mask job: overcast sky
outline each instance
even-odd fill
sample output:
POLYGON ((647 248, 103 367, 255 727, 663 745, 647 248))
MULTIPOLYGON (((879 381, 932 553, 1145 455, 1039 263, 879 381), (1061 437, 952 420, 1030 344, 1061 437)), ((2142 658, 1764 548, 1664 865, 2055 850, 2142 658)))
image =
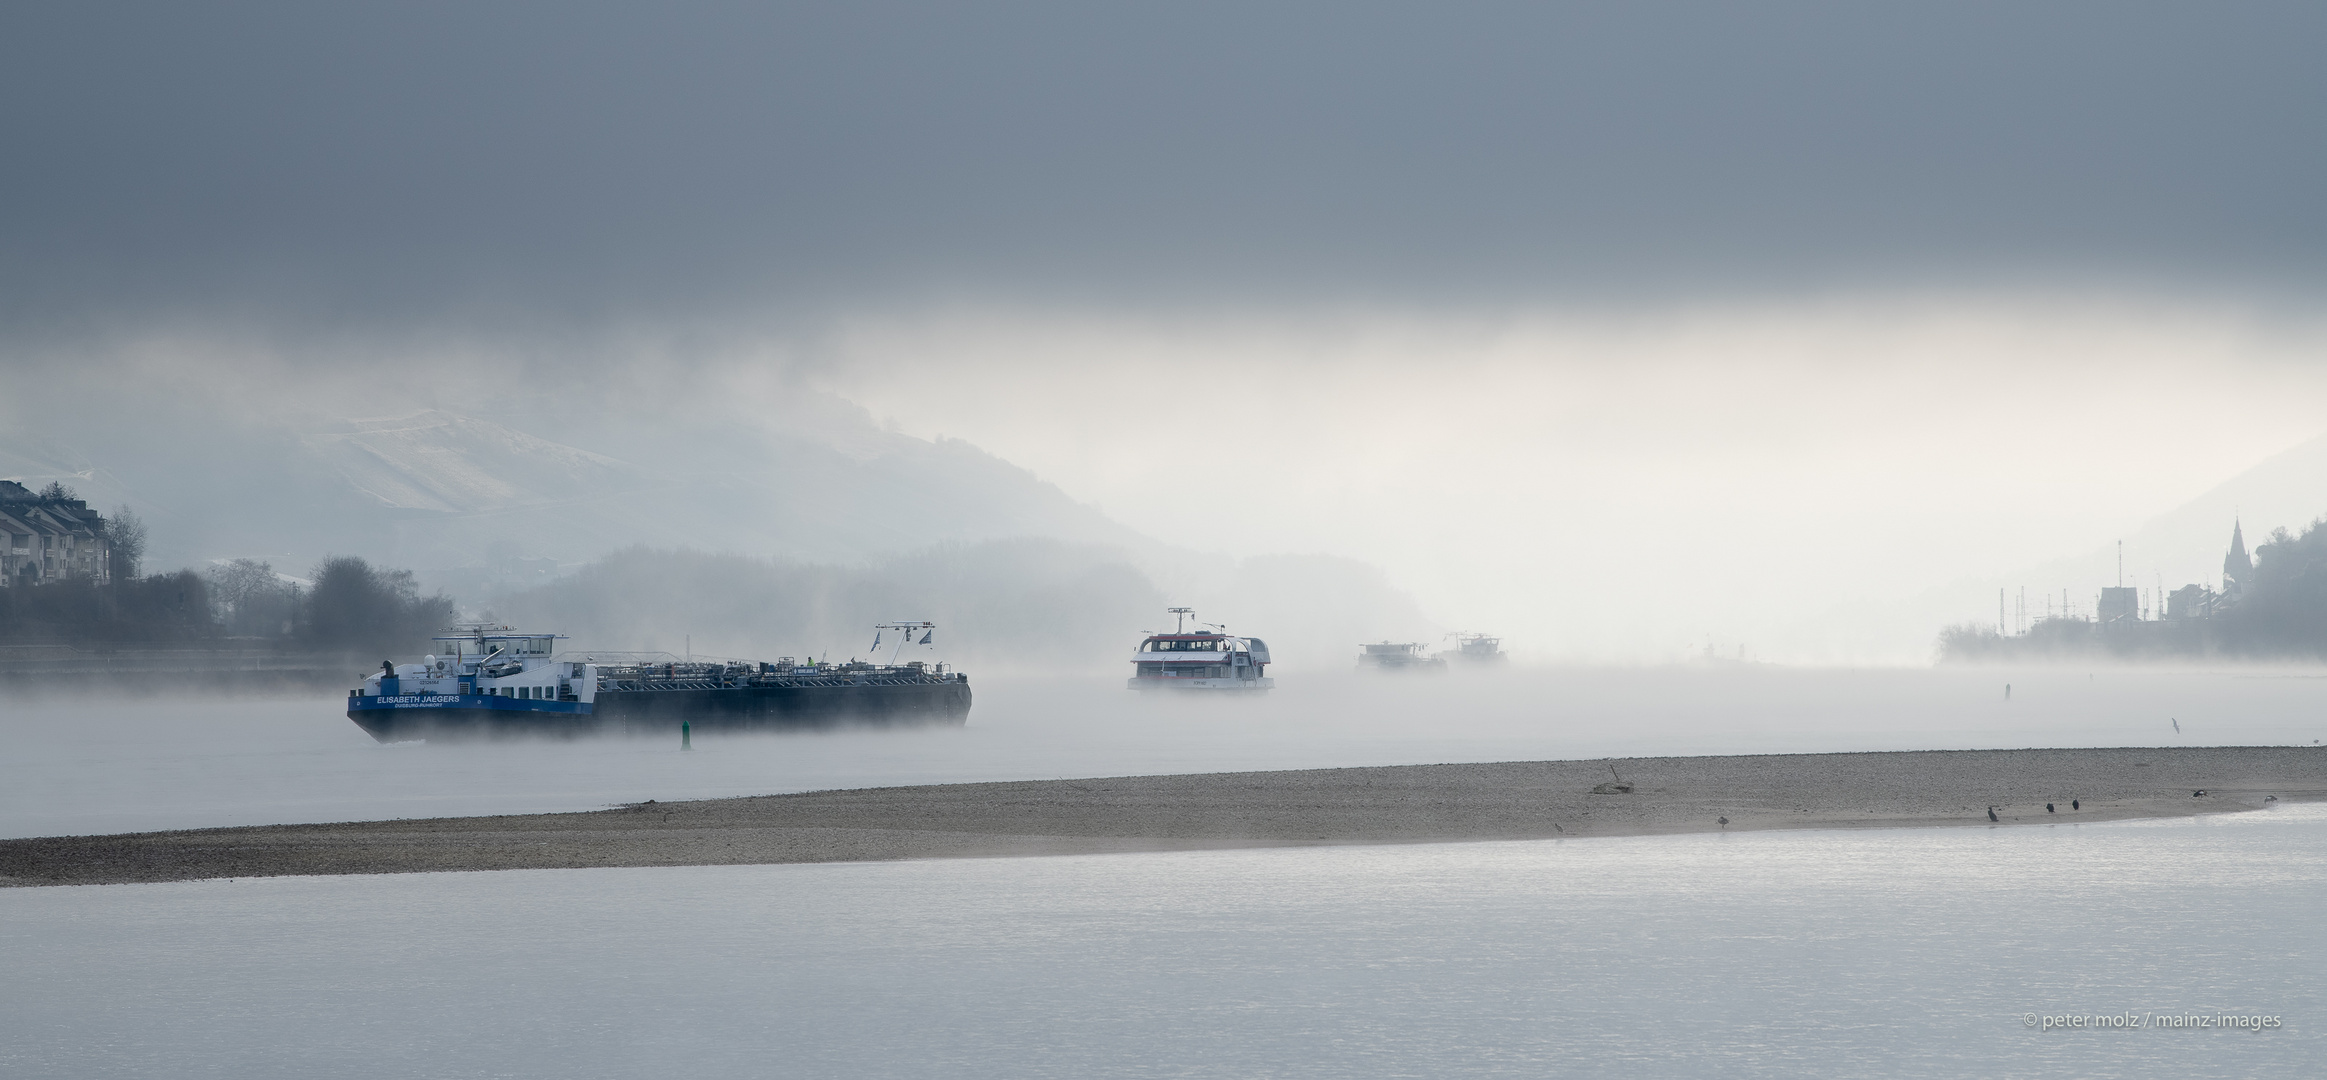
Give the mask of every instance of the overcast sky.
MULTIPOLYGON (((1664 655, 1705 635, 1757 643, 1839 601, 1987 575, 2090 548, 2319 430, 2327 250, 2327 8, 2314 4, 832 4, 15 4, 0 10, 0 364, 17 389, 75 368, 262 386, 322 414, 463 405, 424 369, 511 380, 624 366, 747 412, 810 379, 914 435, 963 435, 1165 540, 1232 551, 1323 550, 1377 560, 1451 624, 1526 631, 1549 653, 1602 658, 1664 655), (1265 470, 1232 488, 1155 450, 1190 440, 1265 470), (352 401, 347 379, 379 372, 385 395, 352 401)), ((1888 658, 1919 652, 1934 627, 1898 626, 1888 658)))
POLYGON ((724 309, 962 296, 1115 302, 1527 302, 1550 292, 1600 299, 2002 280, 2196 282, 2242 289, 2316 284, 2327 265, 2327 141, 2318 136, 2327 10, 2314 4, 1956 3, 1939 4, 628 4, 13 4, 0 17, 0 271, 14 319, 168 310, 352 319, 699 316, 724 309))

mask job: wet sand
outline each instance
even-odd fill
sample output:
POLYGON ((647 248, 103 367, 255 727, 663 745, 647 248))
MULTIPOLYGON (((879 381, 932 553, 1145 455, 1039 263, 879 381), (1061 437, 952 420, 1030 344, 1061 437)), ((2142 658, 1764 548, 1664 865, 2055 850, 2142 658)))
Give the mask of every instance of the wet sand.
POLYGON ((264 876, 594 867, 754 864, 1585 837, 1802 828, 2005 827, 2218 813, 2327 798, 2327 748, 2288 747, 2058 749, 1610 759, 1180 775, 882 788, 623 806, 599 812, 246 827, 100 836, 0 840, 0 886, 96 884, 264 876))

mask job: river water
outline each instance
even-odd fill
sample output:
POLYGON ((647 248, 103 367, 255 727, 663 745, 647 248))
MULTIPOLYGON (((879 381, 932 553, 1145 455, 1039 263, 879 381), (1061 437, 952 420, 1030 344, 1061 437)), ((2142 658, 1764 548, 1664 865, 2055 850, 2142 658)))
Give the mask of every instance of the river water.
POLYGON ((341 699, 238 701, 191 697, 126 701, 85 698, 0 701, 0 836, 77 834, 187 827, 593 809, 617 803, 882 785, 1211 771, 1646 755, 2062 746, 2308 744, 2327 736, 2327 678, 2243 674, 1914 670, 1810 671, 1733 665, 1703 668, 1510 671, 1399 679, 1345 672, 1291 674, 1263 701, 1144 702, 1111 677, 978 680, 971 723, 964 729, 700 738, 688 753, 673 743, 624 740, 455 746, 375 744, 343 717, 341 699))
POLYGON ((67 1078, 552 1077, 1669 1077, 1924 1076, 2232 1077, 2308 1075, 2327 1052, 2327 810, 2293 808, 2153 823, 1722 835, 861 864, 583 870, 248 880, 0 891, 0 1075, 67 1078), (2068 1017, 2130 1017, 2135 1026, 2045 1028, 2068 1017))
MULTIPOLYGON (((2290 808, 2156 823, 1752 834, 837 865, 529 871, 0 890, 0 1077, 594 1077, 2192 1076, 2300 1075, 2327 1052, 2327 810, 2290 808)), ((2327 735, 2327 679, 2202 673, 1885 671, 1807 672, 1737 667, 1654 671, 1524 671, 1434 680, 1292 678, 1264 702, 1143 703, 1105 679, 982 681, 971 725, 958 730, 697 739, 696 749, 625 740, 473 746, 375 745, 338 714, 339 701, 51 700, 0 704, 0 835, 595 808, 619 802, 899 783, 1623 755, 2044 746, 2305 744, 2327 735)))

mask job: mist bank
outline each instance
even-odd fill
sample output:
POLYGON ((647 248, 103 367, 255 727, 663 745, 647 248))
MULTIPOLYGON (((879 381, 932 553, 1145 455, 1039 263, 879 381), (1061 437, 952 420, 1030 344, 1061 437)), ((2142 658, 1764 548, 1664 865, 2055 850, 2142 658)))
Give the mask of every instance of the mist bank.
POLYGON ((1279 663, 1299 667, 1348 666, 1362 640, 1430 633, 1432 626, 1413 598, 1394 588, 1376 567, 1328 556, 1178 557, 1146 561, 1120 548, 1036 538, 938 544, 916 552, 848 564, 636 546, 618 551, 555 580, 482 600, 485 618, 570 636, 565 650, 679 651, 762 660, 780 655, 872 659, 877 622, 926 620, 938 624, 929 645, 900 645, 895 633, 881 639, 881 656, 948 660, 990 671, 1116 673, 1144 633, 1172 627, 1168 606, 1196 606, 1200 617, 1267 640, 1279 663))
POLYGON ((2135 531, 2143 518, 2245 470, 2235 505, 2295 506, 2327 471, 2319 443, 2264 470, 2250 466, 2316 436, 2318 324, 2192 302, 1931 297, 1593 315, 1555 310, 1460 317, 1426 312, 1099 313, 1061 309, 866 312, 827 331, 641 327, 625 336, 123 338, 117 351, 51 356, 58 371, 0 402, 0 476, 65 482, 148 519, 163 566, 247 558, 300 568, 331 552, 357 552, 474 603, 639 544, 850 566, 953 543, 1036 537, 1113 547, 1175 594, 1261 552, 1321 552, 1379 566, 1448 627, 1498 634, 1517 658, 1568 663, 1666 663, 1703 654, 1814 664, 1927 664, 1936 628, 1990 611, 1997 585, 2074 585, 2108 560, 2079 559, 2074 576, 1996 572, 2126 535, 2128 571, 2182 566, 2214 548, 2226 515, 2207 514, 2202 545, 2135 531), (2274 387, 2245 401, 2235 431, 2182 426, 2125 435, 2117 418, 2227 384, 2274 387), (1230 379, 1233 394, 1163 392, 1153 378, 1168 369, 1230 379), (2070 394, 2092 406, 2064 417, 2053 404, 2070 394))
MULTIPOLYGON (((2223 480, 2319 435, 2322 323, 2194 294, 1940 290, 1611 310, 1553 303, 1505 311, 1380 307, 1199 313, 1027 305, 863 313, 832 338, 818 381, 906 432, 967 438, 1163 542, 1254 550, 1326 550, 1382 565, 1453 625, 1502 634, 1515 655, 1564 663, 1669 662, 1703 653, 1815 664, 1928 664, 1937 627, 1978 614, 1981 587, 1935 595, 1957 581, 1983 582, 1989 611, 1997 584, 2082 584, 2088 577, 2008 579, 2004 572, 2127 537, 2127 570, 2193 571, 2220 557, 2230 509, 2153 540, 2135 532, 2144 519, 2196 497, 2220 506, 2223 480), (2227 386, 2271 389, 2239 393, 2240 424, 2125 427, 2163 401, 2201 399, 2227 386), (1233 380, 1233 394, 1158 394, 1157 372, 1213 372, 1233 380), (1244 463, 1262 482, 1225 483, 1191 456, 1244 463)), ((2327 478, 2327 452, 2244 474, 2235 497, 2251 510, 2307 503, 2327 478)))

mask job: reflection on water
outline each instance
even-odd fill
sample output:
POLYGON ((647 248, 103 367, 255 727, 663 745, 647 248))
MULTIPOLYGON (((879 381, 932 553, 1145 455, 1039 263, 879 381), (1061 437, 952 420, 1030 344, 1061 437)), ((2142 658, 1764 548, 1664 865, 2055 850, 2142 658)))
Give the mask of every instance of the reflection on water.
POLYGON ((1671 754, 2106 745, 2307 744, 2327 735, 2327 679, 2112 672, 1813 671, 1737 668, 1468 672, 1405 678, 1337 672, 1284 675, 1272 696, 1252 701, 1144 702, 1114 679, 981 680, 968 729, 699 739, 686 755, 673 743, 616 740, 553 744, 379 747, 343 719, 341 701, 10 701, 0 708, 0 835, 48 835, 218 825, 590 809, 614 803, 912 783, 1204 771, 1671 754))
POLYGON ((0 1017, 0 1076, 718 1077, 1985 1076, 2298 1076, 2327 1053, 2327 811, 2292 807, 2243 815, 2126 825, 1787 833, 846 865, 544 871, 0 890, 0 1017), (2277 1030, 2033 1030, 2023 1016, 2125 1014, 2280 1016, 2277 1030))

